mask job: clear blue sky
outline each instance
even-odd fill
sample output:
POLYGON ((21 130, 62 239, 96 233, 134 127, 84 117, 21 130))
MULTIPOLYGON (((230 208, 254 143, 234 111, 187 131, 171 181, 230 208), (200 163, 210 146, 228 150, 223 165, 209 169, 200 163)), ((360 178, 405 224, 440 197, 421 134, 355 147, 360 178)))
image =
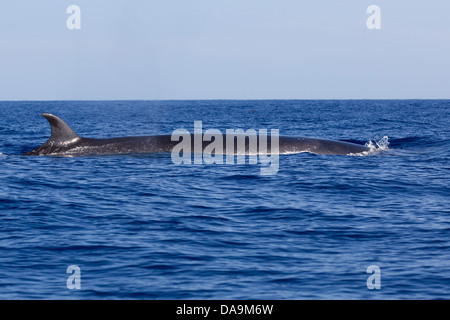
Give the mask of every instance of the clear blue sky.
POLYGON ((113 0, 1 0, 0 5, 0 100, 127 99, 283 99, 408 98, 450 98, 450 0, 370 0, 159 0, 113 0), (381 9, 381 30, 370 30, 366 27, 367 7, 376 3, 381 9), (66 9, 71 3, 81 7, 81 30, 68 30, 66 9))

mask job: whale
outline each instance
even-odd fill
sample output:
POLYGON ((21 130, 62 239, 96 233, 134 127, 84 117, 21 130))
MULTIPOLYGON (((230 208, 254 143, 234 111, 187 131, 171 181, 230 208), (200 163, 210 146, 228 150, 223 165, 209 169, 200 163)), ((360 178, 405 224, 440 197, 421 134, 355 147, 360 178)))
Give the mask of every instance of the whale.
MULTIPOLYGON (((87 138, 81 137, 59 117, 49 113, 40 114, 48 121, 51 129, 51 136, 47 141, 37 148, 23 154, 25 156, 88 156, 122 154, 157 153, 163 153, 172 152, 176 146, 180 143, 180 139, 174 139, 172 135, 135 136, 127 137, 101 138, 87 138)), ((271 148, 274 137, 267 135, 263 148, 261 138, 257 136, 257 148, 252 148, 248 136, 244 144, 237 143, 231 148, 226 148, 227 134, 223 134, 223 149, 215 148, 215 154, 231 154, 235 155, 244 154, 265 154, 276 151, 280 154, 293 154, 305 152, 326 155, 355 155, 362 154, 372 151, 368 146, 344 141, 302 137, 277 136, 278 148, 271 148)), ((191 137, 192 150, 196 150, 195 142, 200 141, 202 150, 214 140, 203 139, 194 133, 191 137)), ((235 139, 239 139, 238 134, 235 139)))

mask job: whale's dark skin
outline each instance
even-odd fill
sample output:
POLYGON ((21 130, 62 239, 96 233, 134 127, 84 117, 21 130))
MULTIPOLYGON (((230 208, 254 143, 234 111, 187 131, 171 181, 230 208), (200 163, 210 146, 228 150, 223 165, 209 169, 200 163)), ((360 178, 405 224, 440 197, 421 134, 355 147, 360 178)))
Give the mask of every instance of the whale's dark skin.
MULTIPOLYGON (((59 118, 49 113, 44 113, 41 115, 47 119, 51 127, 51 136, 47 142, 40 146, 24 154, 25 155, 70 156, 88 156, 97 155, 172 152, 173 148, 183 140, 180 139, 172 142, 171 135, 142 136, 99 139, 83 138, 79 136, 63 121, 59 118)), ((346 155, 357 154, 370 151, 368 147, 361 145, 347 142, 322 139, 317 139, 301 137, 287 137, 279 136, 279 154, 285 154, 307 152, 330 155, 346 155)), ((223 133, 223 150, 215 150, 219 154, 244 154, 243 152, 239 152, 237 143, 235 143, 234 150, 226 152, 226 135, 223 133)), ((271 139, 270 134, 267 135, 267 153, 270 153, 271 139)), ((249 140, 247 137, 245 144, 245 153, 248 154, 249 140)), ((192 150, 195 151, 194 146, 195 135, 191 135, 192 150)), ((202 141, 202 150, 212 141, 202 141)), ((257 144, 259 145, 259 136, 257 144)))

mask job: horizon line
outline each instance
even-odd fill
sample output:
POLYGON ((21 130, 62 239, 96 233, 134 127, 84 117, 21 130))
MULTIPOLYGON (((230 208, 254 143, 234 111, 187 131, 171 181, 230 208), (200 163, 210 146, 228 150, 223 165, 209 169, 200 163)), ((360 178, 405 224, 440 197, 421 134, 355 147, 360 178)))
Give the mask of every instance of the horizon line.
POLYGON ((12 99, 0 100, 0 102, 51 102, 74 101, 156 101, 223 101, 310 101, 314 100, 327 101, 352 101, 383 100, 450 100, 450 98, 270 98, 266 99, 262 98, 248 98, 244 99, 232 98, 214 98, 206 99, 208 98, 196 99, 191 98, 187 99, 27 99, 23 100, 19 99, 12 99))

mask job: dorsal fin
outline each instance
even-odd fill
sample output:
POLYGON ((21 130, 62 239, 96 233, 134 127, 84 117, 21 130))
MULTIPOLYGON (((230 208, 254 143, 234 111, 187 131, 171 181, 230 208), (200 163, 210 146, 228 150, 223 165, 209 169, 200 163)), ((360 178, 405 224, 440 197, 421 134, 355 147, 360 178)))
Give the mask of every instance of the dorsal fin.
POLYGON ((51 127, 51 136, 49 140, 58 143, 64 143, 73 141, 80 138, 65 122, 56 116, 48 113, 41 113, 42 116, 47 119, 51 127))

